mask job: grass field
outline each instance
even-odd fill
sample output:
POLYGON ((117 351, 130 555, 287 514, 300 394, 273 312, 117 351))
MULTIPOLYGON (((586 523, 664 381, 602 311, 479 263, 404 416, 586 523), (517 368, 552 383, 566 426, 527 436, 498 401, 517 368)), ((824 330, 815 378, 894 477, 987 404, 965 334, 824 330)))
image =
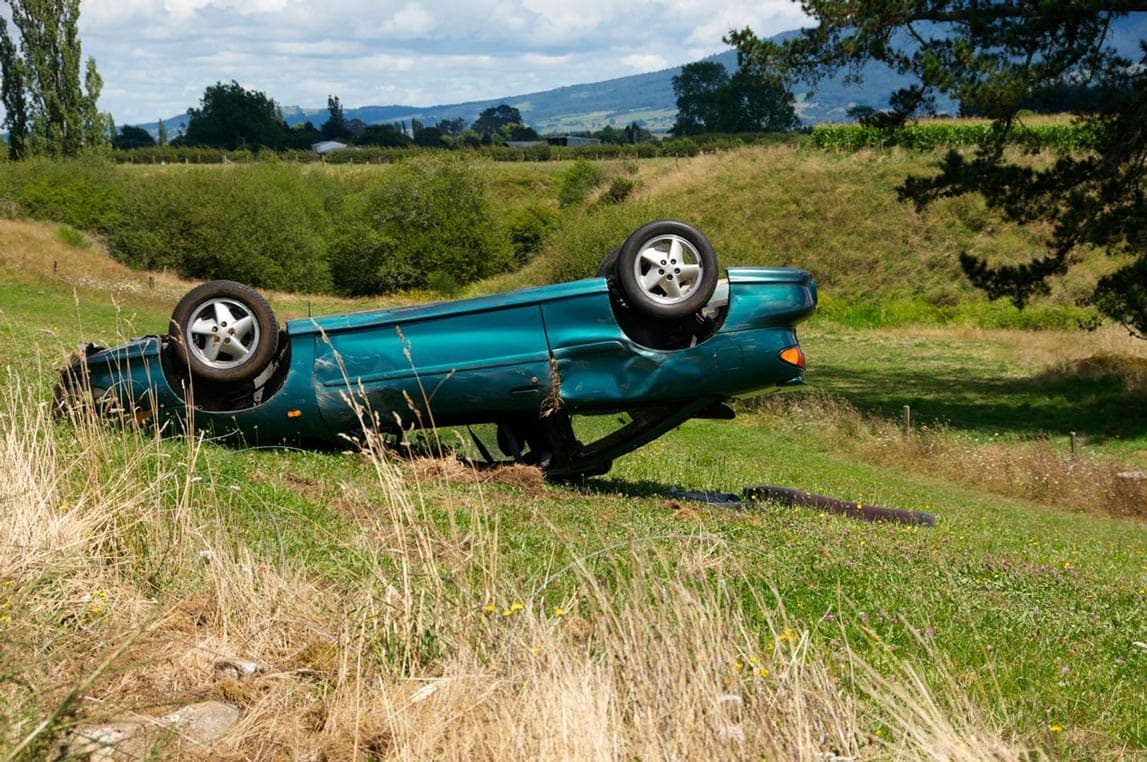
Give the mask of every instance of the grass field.
MULTIPOLYGON (((155 718, 194 701, 215 698, 243 708, 238 726, 207 749, 162 733, 152 737, 160 755, 200 758, 523 758, 938 759, 1139 758, 1147 752, 1147 494, 1117 474, 1147 468, 1147 347, 1112 329, 1095 333, 980 329, 954 326, 872 328, 849 318, 815 317, 800 334, 810 362, 807 390, 741 402, 734 423, 695 421, 619 461, 608 475, 575 485, 546 485, 532 469, 476 470, 449 456, 469 446, 450 431, 428 441, 446 457, 410 459, 379 451, 332 453, 234 449, 49 418, 47 402, 56 367, 76 344, 164 331, 170 307, 188 285, 168 276, 127 272, 57 227, 0 220, 0 485, 0 525, 9 548, 0 561, 0 749, 16 759, 49 756, 82 729, 128 718, 155 718), (937 515, 934 529, 861 523, 808 510, 759 505, 738 511, 666 498, 665 488, 736 492, 751 484, 774 484, 937 515), (215 670, 221 659, 258 663, 258 674, 237 680, 215 670), (901 425, 904 405, 912 411, 913 429, 901 425)), ((273 294, 270 301, 284 317, 366 304, 273 294)), ((678 169, 663 164, 644 171, 643 182, 673 184, 678 169)))

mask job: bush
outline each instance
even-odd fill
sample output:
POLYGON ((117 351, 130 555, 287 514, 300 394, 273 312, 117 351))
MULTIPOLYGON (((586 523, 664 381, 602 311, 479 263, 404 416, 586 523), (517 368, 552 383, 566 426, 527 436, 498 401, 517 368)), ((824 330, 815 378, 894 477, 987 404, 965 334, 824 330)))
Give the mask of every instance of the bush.
POLYGON ((644 199, 636 199, 627 204, 585 207, 562 215, 545 247, 545 255, 539 258, 531 274, 541 283, 555 283, 593 276, 604 256, 620 246, 633 231, 651 220, 671 217, 675 210, 644 199))
POLYGON ((461 290, 461 286, 451 273, 441 270, 437 270, 430 273, 427 277, 428 286, 430 290, 442 296, 449 297, 453 297, 459 294, 461 290))
POLYGON ((83 233, 68 225, 61 225, 56 232, 56 239, 67 246, 74 248, 85 249, 90 248, 91 244, 89 240, 83 233))
POLYGON ((402 161, 387 170, 364 177, 362 190, 345 199, 334 219, 340 234, 331 257, 335 289, 351 295, 380 293, 409 288, 429 287, 428 274, 437 271, 448 274, 460 285, 510 269, 512 254, 496 232, 488 191, 473 162, 460 161, 447 154, 429 154, 402 161))
POLYGON ((629 178, 620 177, 613 180, 608 188, 602 195, 600 199, 602 203, 613 204, 617 204, 622 202, 630 196, 636 186, 636 182, 629 178))
POLYGON ((558 199, 561 206, 566 207, 582 203, 590 192, 605 182, 605 173, 601 168, 583 158, 579 158, 567 169, 563 172, 558 193, 558 199))
POLYGON ((514 212, 509 216, 506 225, 515 260, 519 265, 524 264, 540 251, 545 240, 556 219, 555 213, 544 206, 532 205, 514 212))
POLYGON ((297 168, 265 164, 229 168, 175 169, 139 177, 134 184, 124 224, 111 235, 112 253, 131 266, 152 269, 171 269, 185 277, 209 279, 220 278, 234 279, 255 287, 288 290, 326 291, 332 287, 327 250, 331 223, 320 194, 311 186, 297 168))
POLYGON ((78 229, 104 233, 114 230, 122 222, 125 202, 125 177, 114 165, 94 159, 60 160, 38 158, 0 164, 0 192, 17 206, 17 212, 36 219, 65 223, 78 229))

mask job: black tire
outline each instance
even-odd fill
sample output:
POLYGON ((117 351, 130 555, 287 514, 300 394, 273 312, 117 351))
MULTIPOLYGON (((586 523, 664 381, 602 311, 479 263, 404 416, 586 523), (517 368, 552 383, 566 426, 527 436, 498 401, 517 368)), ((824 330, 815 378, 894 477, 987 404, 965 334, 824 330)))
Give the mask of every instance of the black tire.
POLYGON ((616 248, 603 258, 598 267, 595 273, 595 277, 601 277, 606 278, 612 282, 616 277, 616 267, 621 248, 616 248))
POLYGON ((628 237, 619 251, 616 261, 616 280, 623 299, 634 310, 649 317, 669 319, 681 318, 699 311, 712 298, 719 276, 716 254, 707 238, 692 226, 676 220, 660 220, 644 225, 628 237))
POLYGON ((273 360, 278 340, 278 323, 270 307, 260 294, 247 286, 233 281, 219 280, 200 285, 188 292, 174 308, 171 318, 170 333, 180 356, 193 376, 213 382, 240 383, 255 379, 273 360))

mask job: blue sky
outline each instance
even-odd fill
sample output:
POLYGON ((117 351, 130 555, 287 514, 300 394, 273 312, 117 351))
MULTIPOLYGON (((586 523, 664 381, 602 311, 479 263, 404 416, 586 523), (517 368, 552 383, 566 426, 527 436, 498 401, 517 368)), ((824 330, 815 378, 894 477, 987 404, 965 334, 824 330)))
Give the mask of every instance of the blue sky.
POLYGON ((769 35, 803 25, 801 7, 790 0, 656 0, 625 2, 610 0, 344 0, 82 0, 80 26, 85 57, 93 56, 105 82, 99 108, 111 113, 118 125, 146 123, 180 114, 197 103, 208 85, 234 79, 246 88, 260 90, 284 106, 325 107, 328 94, 338 95, 345 107, 398 104, 426 106, 521 94, 566 85, 597 81, 679 65, 725 49, 722 38, 730 29, 751 26, 758 34, 769 35))

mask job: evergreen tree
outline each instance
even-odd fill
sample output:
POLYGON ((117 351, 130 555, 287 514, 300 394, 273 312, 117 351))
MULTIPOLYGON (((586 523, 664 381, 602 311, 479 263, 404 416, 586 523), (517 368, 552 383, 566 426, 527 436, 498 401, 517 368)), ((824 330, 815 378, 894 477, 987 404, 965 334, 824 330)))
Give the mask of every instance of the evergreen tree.
POLYGON ((345 118, 344 111, 340 99, 336 96, 328 96, 328 106, 329 118, 320 128, 322 138, 326 140, 345 140, 351 138, 351 132, 345 118))

